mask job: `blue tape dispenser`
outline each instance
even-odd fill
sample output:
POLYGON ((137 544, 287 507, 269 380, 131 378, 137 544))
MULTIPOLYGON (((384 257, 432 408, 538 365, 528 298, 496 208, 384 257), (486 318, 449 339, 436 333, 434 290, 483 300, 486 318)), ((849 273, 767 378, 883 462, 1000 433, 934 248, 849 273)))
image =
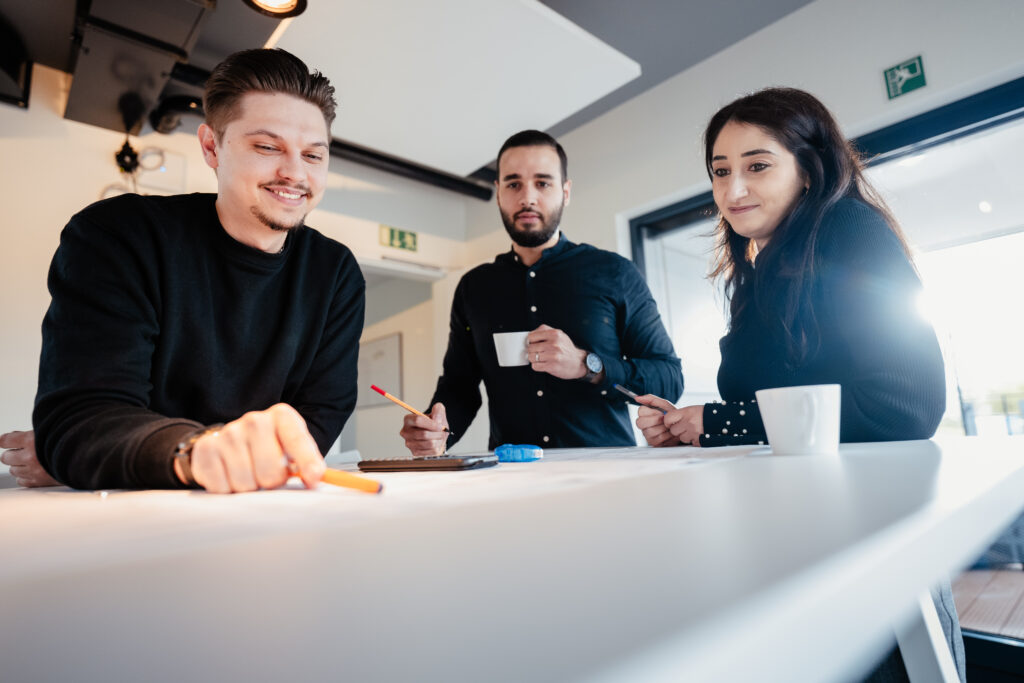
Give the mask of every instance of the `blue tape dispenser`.
POLYGON ((497 447, 494 452, 498 457, 499 462, 527 462, 537 460, 543 458, 543 448, 533 445, 524 445, 504 444, 497 447))

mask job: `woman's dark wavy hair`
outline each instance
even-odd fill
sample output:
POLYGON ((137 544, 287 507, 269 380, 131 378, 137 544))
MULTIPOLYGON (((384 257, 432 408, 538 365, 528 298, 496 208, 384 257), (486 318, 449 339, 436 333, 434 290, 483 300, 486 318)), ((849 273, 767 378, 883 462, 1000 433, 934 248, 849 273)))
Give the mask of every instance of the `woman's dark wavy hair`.
POLYGON ((706 170, 712 179, 713 146, 723 127, 731 121, 757 126, 792 153, 809 187, 797 200, 790 214, 784 218, 760 253, 753 241, 736 233, 721 212, 716 231, 716 255, 711 277, 724 279, 724 292, 729 302, 732 329, 741 326, 754 315, 781 333, 787 348, 790 364, 797 365, 816 351, 820 337, 811 295, 819 269, 817 261, 818 247, 824 235, 823 217, 842 198, 856 198, 872 206, 882 214, 910 257, 909 249, 898 225, 882 199, 863 176, 859 155, 842 134, 833 116, 818 99, 806 92, 791 88, 768 88, 739 99, 724 107, 712 117, 704 133, 706 170))

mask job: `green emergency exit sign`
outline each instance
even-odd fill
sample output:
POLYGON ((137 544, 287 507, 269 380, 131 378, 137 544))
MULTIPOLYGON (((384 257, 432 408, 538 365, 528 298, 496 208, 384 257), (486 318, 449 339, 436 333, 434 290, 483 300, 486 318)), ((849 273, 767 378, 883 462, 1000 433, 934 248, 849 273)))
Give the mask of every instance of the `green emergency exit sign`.
POLYGON ((382 245, 410 251, 414 252, 417 251, 417 233, 400 229, 382 224, 379 224, 379 230, 380 242, 382 245))
POLYGON ((906 93, 926 85, 922 59, 921 55, 901 63, 884 71, 884 75, 889 99, 893 99, 906 93))

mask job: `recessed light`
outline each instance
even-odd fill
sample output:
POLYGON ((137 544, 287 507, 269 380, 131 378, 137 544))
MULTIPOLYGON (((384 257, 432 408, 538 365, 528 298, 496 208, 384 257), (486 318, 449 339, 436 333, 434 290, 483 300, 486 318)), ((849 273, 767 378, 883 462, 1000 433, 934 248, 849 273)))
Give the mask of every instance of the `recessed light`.
POLYGON ((992 205, 987 201, 981 201, 978 206, 979 210, 983 213, 991 213, 993 209, 992 205))
POLYGON ((297 16, 306 10, 307 0, 243 0, 248 6, 264 15, 279 19, 297 16))
POLYGON ((901 159, 897 162, 899 166, 904 167, 911 167, 916 165, 921 162, 924 158, 925 154, 918 154, 901 159))

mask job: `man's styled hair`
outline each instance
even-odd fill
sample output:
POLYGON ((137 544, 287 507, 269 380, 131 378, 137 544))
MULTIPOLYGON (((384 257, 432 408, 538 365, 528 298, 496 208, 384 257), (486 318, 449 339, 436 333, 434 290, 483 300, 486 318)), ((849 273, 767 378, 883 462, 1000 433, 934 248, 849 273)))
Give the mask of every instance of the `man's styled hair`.
POLYGON ((282 49, 250 49, 231 54, 215 67, 206 83, 203 99, 205 118, 217 137, 221 137, 228 124, 238 116, 238 107, 243 96, 251 92, 292 95, 317 106, 321 111, 328 127, 333 123, 337 104, 334 97, 334 88, 326 77, 318 71, 310 72, 307 66, 297 57, 282 49))
POLYGON ((562 181, 563 185, 568 179, 567 169, 568 165, 566 153, 557 140, 547 133, 536 130, 524 130, 509 137, 500 148, 497 158, 498 175, 500 179, 500 164, 502 155, 510 148, 534 146, 545 146, 554 149, 558 155, 561 166, 562 181))

